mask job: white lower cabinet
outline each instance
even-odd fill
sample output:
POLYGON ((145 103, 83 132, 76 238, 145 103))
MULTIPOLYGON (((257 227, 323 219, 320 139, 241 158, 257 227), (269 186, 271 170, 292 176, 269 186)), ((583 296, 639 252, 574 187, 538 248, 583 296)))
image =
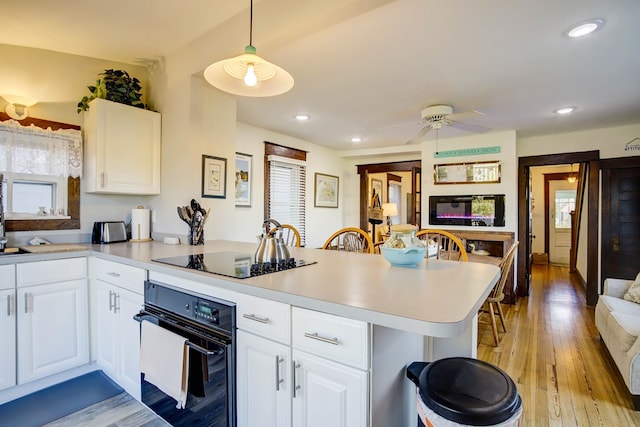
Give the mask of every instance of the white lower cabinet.
POLYGON ((341 427, 366 426, 368 421, 368 372, 353 368, 294 349, 293 354, 294 367, 293 384, 295 391, 293 401, 293 425, 303 427, 322 427, 326 426, 341 427))
POLYGON ((16 327, 15 282, 15 265, 4 265, 0 267, 0 343, 0 390, 2 390, 16 385, 16 327))
POLYGON ((143 296, 98 280, 95 285, 96 295, 95 313, 97 320, 96 349, 95 353, 96 362, 106 374, 115 380, 130 394, 138 399, 140 398, 139 342, 139 324, 133 320, 133 316, 138 313, 144 304, 143 296))
POLYGON ((89 362, 88 305, 86 270, 86 258, 80 258, 17 264, 17 296, 16 300, 17 328, 17 383, 21 384, 57 373, 89 362))
POLYGON ((13 289, 0 290, 0 335, 2 344, 0 346, 0 381, 0 390, 2 390, 16 385, 16 328, 15 297, 15 290, 13 289))
POLYGON ((146 274, 145 270, 100 259, 93 258, 92 286, 92 318, 94 325, 92 329, 93 343, 93 357, 100 368, 110 377, 134 397, 140 401, 140 380, 139 357, 140 334, 139 323, 132 319, 144 306, 143 287, 146 274), (122 285, 131 288, 126 290, 122 285), (117 285, 109 282, 114 282, 121 286, 117 285))
POLYGON ((291 347, 243 331, 238 329, 236 338, 237 362, 237 422, 238 427, 262 426, 267 427, 291 427, 291 421, 291 347))
POLYGON ((247 427, 257 425, 275 427, 308 427, 321 426, 366 427, 369 421, 369 326, 364 322, 355 321, 247 296, 240 296, 237 307, 238 328, 237 335, 237 389, 238 427, 247 427))

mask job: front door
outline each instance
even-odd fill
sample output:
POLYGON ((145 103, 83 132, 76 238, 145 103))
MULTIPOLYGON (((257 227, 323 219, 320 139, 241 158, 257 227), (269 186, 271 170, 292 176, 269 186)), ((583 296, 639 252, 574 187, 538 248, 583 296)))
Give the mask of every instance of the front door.
POLYGON ((606 163, 603 168, 603 181, 602 204, 603 209, 602 224, 602 280, 610 277, 615 278, 634 279, 640 270, 640 157, 634 157, 621 161, 606 163))

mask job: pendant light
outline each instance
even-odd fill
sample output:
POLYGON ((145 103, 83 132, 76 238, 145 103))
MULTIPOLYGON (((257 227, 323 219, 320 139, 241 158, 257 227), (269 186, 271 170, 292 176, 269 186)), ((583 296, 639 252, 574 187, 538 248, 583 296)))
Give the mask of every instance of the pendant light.
POLYGON ((256 49, 252 44, 253 0, 251 0, 250 13, 250 33, 249 44, 245 48, 244 54, 228 59, 219 61, 207 67, 204 72, 205 79, 213 86, 223 91, 242 96, 257 97, 264 97, 278 95, 286 92, 294 86, 294 79, 288 72, 256 55, 256 49))

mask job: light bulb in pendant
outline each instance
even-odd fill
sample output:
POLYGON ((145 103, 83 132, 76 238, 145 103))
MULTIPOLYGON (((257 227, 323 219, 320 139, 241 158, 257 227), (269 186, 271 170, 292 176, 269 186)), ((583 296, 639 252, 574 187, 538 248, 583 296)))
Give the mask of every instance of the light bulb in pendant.
POLYGON ((249 63, 248 65, 247 63, 247 69, 246 73, 244 77, 244 83, 248 86, 252 87, 256 85, 257 83, 257 78, 255 74, 254 68, 254 64, 253 63, 249 63))

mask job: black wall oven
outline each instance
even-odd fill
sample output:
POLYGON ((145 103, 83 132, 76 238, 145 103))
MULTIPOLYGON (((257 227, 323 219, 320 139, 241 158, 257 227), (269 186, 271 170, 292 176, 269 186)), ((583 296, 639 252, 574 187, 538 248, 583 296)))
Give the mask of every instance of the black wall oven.
POLYGON ((227 301, 183 292, 168 285, 152 281, 145 281, 145 308, 135 317, 139 322, 148 321, 173 332, 187 339, 189 366, 188 389, 185 409, 176 409, 176 400, 168 396, 154 385, 146 381, 141 373, 141 391, 143 403, 173 426, 236 427, 235 382, 235 305, 227 301))

